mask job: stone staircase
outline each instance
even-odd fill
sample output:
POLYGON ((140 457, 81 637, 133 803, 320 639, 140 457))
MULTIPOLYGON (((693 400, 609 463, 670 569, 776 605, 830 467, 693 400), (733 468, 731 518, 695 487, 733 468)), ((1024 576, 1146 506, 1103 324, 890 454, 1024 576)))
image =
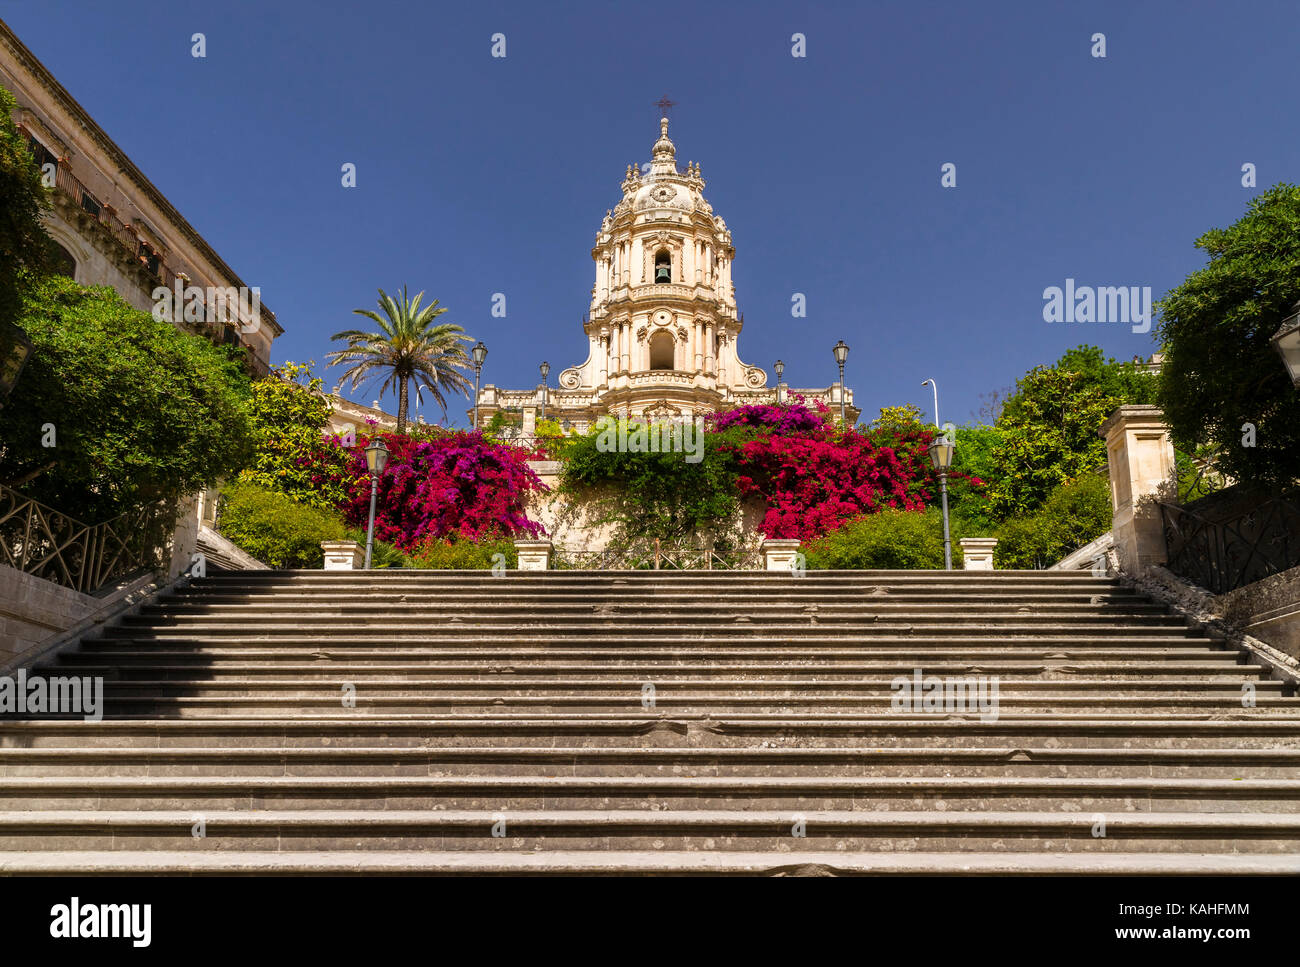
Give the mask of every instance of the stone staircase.
POLYGON ((1231 648, 1116 581, 1080 572, 570 572, 232 572, 199 579, 37 671, 106 677, 106 721, 0 721, 0 872, 34 874, 105 873, 1080 873, 1300 873, 1300 698, 1231 648), (919 668, 925 676, 997 676, 999 712, 894 710, 890 682, 919 668), (1254 685, 1254 707, 1242 707, 1244 684, 1254 685))

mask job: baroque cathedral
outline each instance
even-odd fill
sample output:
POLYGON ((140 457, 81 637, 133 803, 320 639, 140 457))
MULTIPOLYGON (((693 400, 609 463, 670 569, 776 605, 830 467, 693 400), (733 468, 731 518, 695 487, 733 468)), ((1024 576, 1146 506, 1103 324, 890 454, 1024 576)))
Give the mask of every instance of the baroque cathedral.
POLYGON ((489 384, 481 388, 478 401, 480 426, 499 411, 523 413, 521 434, 531 435, 540 405, 546 418, 581 433, 604 414, 662 420, 687 419, 733 405, 782 402, 796 395, 825 403, 837 412, 843 391, 851 422, 858 417, 850 393, 837 384, 821 389, 795 389, 769 385, 766 370, 742 361, 738 348, 745 317, 738 312, 732 269, 735 252, 731 232, 703 195, 705 184, 699 165, 689 162, 684 173, 678 170, 675 147, 667 133, 669 121, 663 117, 647 170, 628 165, 619 203, 605 214, 591 254, 596 266, 590 308, 582 325, 589 345, 586 360, 559 373, 557 389, 503 390, 489 384))

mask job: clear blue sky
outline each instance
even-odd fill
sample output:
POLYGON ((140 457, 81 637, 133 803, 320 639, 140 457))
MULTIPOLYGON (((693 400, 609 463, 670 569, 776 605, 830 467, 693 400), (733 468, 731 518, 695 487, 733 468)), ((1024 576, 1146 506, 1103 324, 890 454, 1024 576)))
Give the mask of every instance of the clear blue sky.
POLYGON ((661 94, 676 100, 671 131, 681 162, 700 161, 710 201, 734 233, 742 358, 768 368, 780 356, 791 386, 827 385, 836 377, 831 347, 841 337, 852 346, 847 376, 868 419, 883 405, 932 404, 925 377, 939 380, 941 416, 964 423, 980 408, 980 397, 1083 341, 1123 358, 1152 352, 1153 340, 1122 325, 1044 323, 1042 290, 1049 285, 1150 285, 1158 296, 1204 262, 1193 239, 1240 216, 1251 196, 1279 181, 1299 181, 1300 127, 1294 124, 1300 9, 1293 1, 830 3, 410 2, 123 0, 0 0, 0 15, 248 283, 257 285, 285 328, 272 359, 323 360, 331 333, 355 324, 350 309, 373 306, 377 287, 424 289, 491 350, 483 380, 516 389, 535 385, 543 357, 558 371, 586 357, 581 325, 594 275, 589 248, 629 163, 649 161, 661 94), (358 188, 340 187, 342 163, 358 165, 358 188), (508 318, 490 317, 492 293, 507 294, 508 318), (790 318, 793 292, 807 295, 808 318, 790 318), (207 58, 190 57, 190 35, 206 33, 207 58), (942 163, 957 164, 957 188, 940 187, 942 163), (1258 190, 1240 186, 1244 162, 1257 165, 1258 190), (507 58, 489 56, 493 33, 507 35, 507 58), (790 56, 792 33, 807 35, 807 58, 790 56), (1093 33, 1106 34, 1107 58, 1089 56, 1093 33))

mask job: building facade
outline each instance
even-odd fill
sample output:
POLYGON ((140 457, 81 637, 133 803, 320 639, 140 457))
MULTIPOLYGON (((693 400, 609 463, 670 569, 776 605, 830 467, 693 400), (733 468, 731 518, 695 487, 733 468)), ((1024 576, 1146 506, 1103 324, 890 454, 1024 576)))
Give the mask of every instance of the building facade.
POLYGON ((270 309, 260 302, 260 290, 246 285, 17 37, 0 20, 0 85, 15 95, 18 105, 14 121, 27 138, 53 192, 53 206, 44 223, 56 246, 57 269, 83 285, 110 285, 124 300, 142 310, 153 312, 163 289, 180 297, 167 299, 167 317, 187 331, 245 349, 248 367, 254 375, 264 375, 269 369, 271 342, 283 332, 270 309))
POLYGON ((582 324, 588 347, 586 360, 559 373, 557 389, 503 390, 489 383, 480 390, 478 404, 480 426, 500 411, 522 413, 522 433, 529 434, 538 408, 544 404, 545 416, 580 432, 604 414, 667 420, 689 418, 733 405, 779 401, 795 394, 830 405, 837 413, 842 392, 852 421, 859 416, 850 392, 837 384, 816 390, 769 386, 765 369, 744 362, 738 349, 745 318, 738 310, 732 272, 735 250, 730 230, 705 198, 700 166, 692 162, 679 172, 674 143, 667 137, 668 119, 663 118, 648 167, 627 166, 620 202, 605 214, 591 254, 596 270, 589 311, 582 324))

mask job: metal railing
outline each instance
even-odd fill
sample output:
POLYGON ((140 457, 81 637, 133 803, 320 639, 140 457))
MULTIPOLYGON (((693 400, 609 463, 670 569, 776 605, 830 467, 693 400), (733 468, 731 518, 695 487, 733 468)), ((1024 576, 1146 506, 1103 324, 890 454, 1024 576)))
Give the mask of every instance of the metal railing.
POLYGON ((1188 508, 1160 503, 1169 570, 1216 594, 1223 594, 1300 564, 1300 508, 1295 501, 1295 494, 1262 499, 1248 510, 1216 520, 1188 508))
POLYGON ((0 563, 83 593, 92 593, 106 584, 145 568, 157 568, 177 518, 174 502, 162 501, 136 508, 106 522, 88 525, 0 484, 0 563))
POLYGON ((742 547, 721 551, 716 548, 674 543, 653 539, 638 542, 630 547, 597 550, 557 548, 554 553, 556 569, 601 570, 763 570, 762 553, 758 547, 742 547))

